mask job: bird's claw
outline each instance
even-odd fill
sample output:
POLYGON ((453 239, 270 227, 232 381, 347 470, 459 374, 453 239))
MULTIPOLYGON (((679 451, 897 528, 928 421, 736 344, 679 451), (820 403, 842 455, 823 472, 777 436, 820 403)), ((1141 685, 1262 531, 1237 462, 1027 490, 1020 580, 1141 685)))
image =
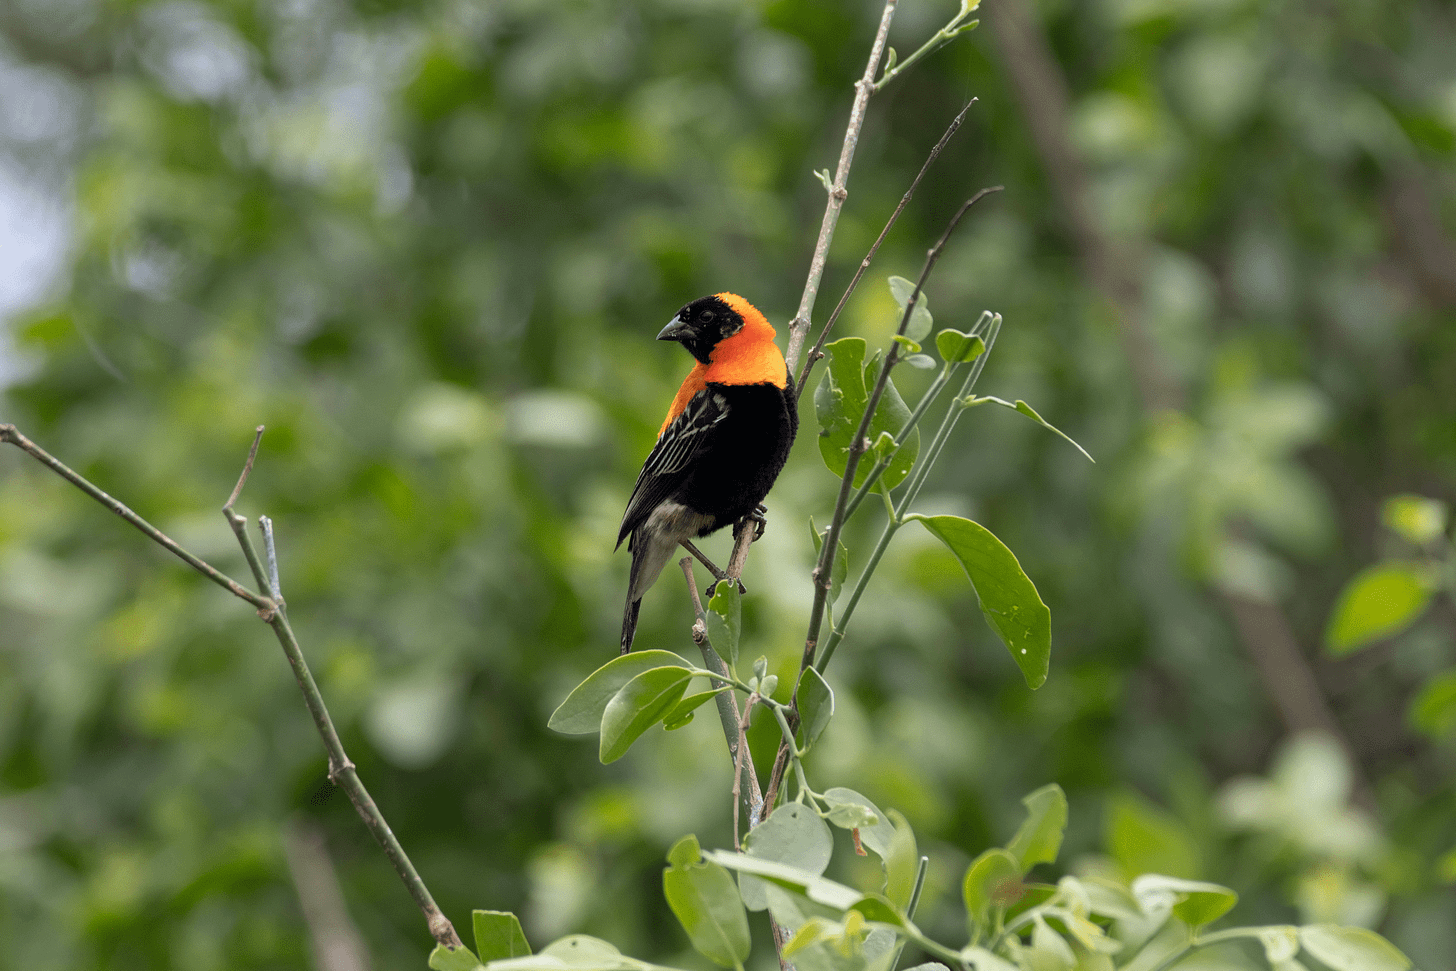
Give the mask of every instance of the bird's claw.
POLYGON ((767 522, 766 517, 767 510, 764 504, 760 503, 745 517, 745 521, 750 521, 755 523, 755 529, 754 540, 756 541, 762 538, 765 531, 767 522))

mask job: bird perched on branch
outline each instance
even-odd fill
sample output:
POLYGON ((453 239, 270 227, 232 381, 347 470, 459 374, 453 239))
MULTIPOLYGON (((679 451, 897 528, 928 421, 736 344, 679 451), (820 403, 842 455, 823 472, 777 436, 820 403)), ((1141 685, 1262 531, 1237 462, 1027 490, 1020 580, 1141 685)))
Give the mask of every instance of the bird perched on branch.
POLYGON ((621 654, 631 651, 642 597, 660 574, 679 544, 739 522, 753 514, 772 486, 786 460, 798 427, 796 399, 783 355, 774 343, 775 331, 763 315, 744 298, 727 292, 701 298, 683 307, 657 337, 679 342, 698 360, 673 399, 657 441, 642 468, 622 520, 617 546, 630 534, 631 568, 621 639, 621 654))

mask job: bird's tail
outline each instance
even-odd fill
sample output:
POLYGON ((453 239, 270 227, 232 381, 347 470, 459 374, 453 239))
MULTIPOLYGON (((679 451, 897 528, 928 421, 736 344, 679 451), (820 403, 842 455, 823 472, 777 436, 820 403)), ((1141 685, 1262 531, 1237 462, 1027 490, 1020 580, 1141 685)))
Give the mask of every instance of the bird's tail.
POLYGON ((640 597, 634 601, 629 597, 625 607, 622 630, 620 654, 624 655, 630 652, 635 635, 641 602, 640 597))

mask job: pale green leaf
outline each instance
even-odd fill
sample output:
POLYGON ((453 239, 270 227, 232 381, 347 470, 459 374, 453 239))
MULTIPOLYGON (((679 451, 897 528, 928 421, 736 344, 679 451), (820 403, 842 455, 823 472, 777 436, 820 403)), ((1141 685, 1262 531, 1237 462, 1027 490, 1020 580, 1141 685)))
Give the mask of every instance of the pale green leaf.
POLYGON ((634 741, 648 729, 666 716, 682 697, 692 676, 690 672, 679 666, 653 668, 639 674, 622 687, 607 705, 602 717, 599 758, 603 765, 612 762, 624 755, 634 741))
POLYGON ((616 657, 593 673, 572 691, 551 716, 547 727, 564 734, 585 734, 599 731, 603 714, 608 704, 621 688, 636 676, 649 669, 673 665, 686 666, 687 662, 677 655, 667 651, 649 650, 616 657))
POLYGON ((1344 589, 1333 611, 1325 637, 1327 648, 1336 655, 1347 653, 1403 630, 1425 611, 1433 591, 1425 570, 1418 564, 1400 561, 1390 561, 1369 567, 1359 573, 1344 589))

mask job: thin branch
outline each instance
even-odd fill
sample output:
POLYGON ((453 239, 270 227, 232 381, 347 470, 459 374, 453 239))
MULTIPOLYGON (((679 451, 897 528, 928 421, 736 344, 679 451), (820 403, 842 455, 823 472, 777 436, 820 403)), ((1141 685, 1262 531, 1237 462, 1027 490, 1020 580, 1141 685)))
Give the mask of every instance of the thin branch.
POLYGON ((965 116, 978 99, 972 98, 956 116, 932 150, 914 179, 859 266, 838 303, 821 330, 813 347, 803 361, 796 384, 796 394, 801 398, 813 365, 824 356, 822 349, 829 334, 859 282, 871 264, 884 240, 908 204, 923 178, 948 142, 961 125, 965 116))
MULTIPOLYGON (((734 692, 730 690, 718 694, 714 699, 736 773, 747 778, 747 807, 749 812, 750 828, 757 823, 762 810, 763 798, 759 782, 751 761, 741 747, 738 728, 741 718, 734 692)), ((711 645, 706 632, 706 612, 697 588, 691 558, 683 557, 679 562, 688 586, 695 615, 692 637, 702 654, 706 668, 727 679, 728 675, 727 666, 711 645)), ((739 781, 735 777, 735 819, 737 811, 737 799, 742 790, 739 781)), ((739 838, 735 821, 735 841, 739 838)))
POLYGON ((282 595, 278 567, 272 520, 267 516, 259 516, 258 523, 264 538, 265 553, 267 565, 270 593, 280 606, 286 608, 282 595))
POLYGON ((259 425, 256 429, 255 437, 241 473, 233 490, 223 508, 230 511, 235 504, 252 470, 261 440, 265 430, 265 425, 259 425))
POLYGON ((829 188, 826 209, 798 310, 790 324, 786 361, 788 373, 794 373, 806 339, 833 235, 847 195, 847 181, 879 65, 883 57, 889 30, 897 0, 886 0, 880 23, 863 76, 856 84, 856 95, 851 111, 833 184, 829 188))
POLYGON ((22 434, 11 424, 0 424, 0 440, 17 446, 139 530, 151 539, 181 559, 200 574, 257 608, 260 614, 275 611, 276 605, 270 598, 250 591, 229 577, 184 549, 125 505, 97 487, 46 452, 22 434))
MULTIPOLYGON (((342 787, 405 884, 406 888, 425 916, 432 937, 440 944, 452 948, 464 946, 451 924, 437 906, 424 883, 361 781, 347 756, 297 640, 284 613, 275 601, 247 590, 161 533, 131 510, 45 452, 20 433, 12 424, 0 425, 0 440, 15 444, 216 583, 256 607, 261 618, 271 626, 294 673, 328 755, 330 779, 342 787)), ((244 519, 231 511, 249 471, 247 466, 224 509, 231 525, 244 519)), ((257 575, 262 571, 244 528, 239 537, 257 575)), ((256 454, 257 438, 249 460, 256 454)), ((265 576, 258 582, 266 586, 265 576)))
MULTIPOLYGON (((886 354, 877 380, 850 446, 840 491, 815 571, 815 593, 806 641, 805 655, 807 662, 802 669, 813 663, 813 644, 817 644, 830 584, 832 562, 840 536, 860 459, 866 448, 869 428, 888 382, 890 372, 898 360, 900 343, 892 342, 886 354)), ((930 249, 914 290, 903 311, 895 336, 903 335, 925 282, 939 258, 948 239, 968 210, 989 193, 1001 191, 1001 186, 981 189, 960 207, 935 245, 930 249)))
POLYGON ((957 36, 974 28, 980 21, 972 21, 966 25, 962 23, 968 15, 978 9, 980 0, 963 0, 957 15, 904 61, 897 64, 888 65, 885 74, 873 85, 875 94, 909 68, 925 57, 938 50, 957 36))

